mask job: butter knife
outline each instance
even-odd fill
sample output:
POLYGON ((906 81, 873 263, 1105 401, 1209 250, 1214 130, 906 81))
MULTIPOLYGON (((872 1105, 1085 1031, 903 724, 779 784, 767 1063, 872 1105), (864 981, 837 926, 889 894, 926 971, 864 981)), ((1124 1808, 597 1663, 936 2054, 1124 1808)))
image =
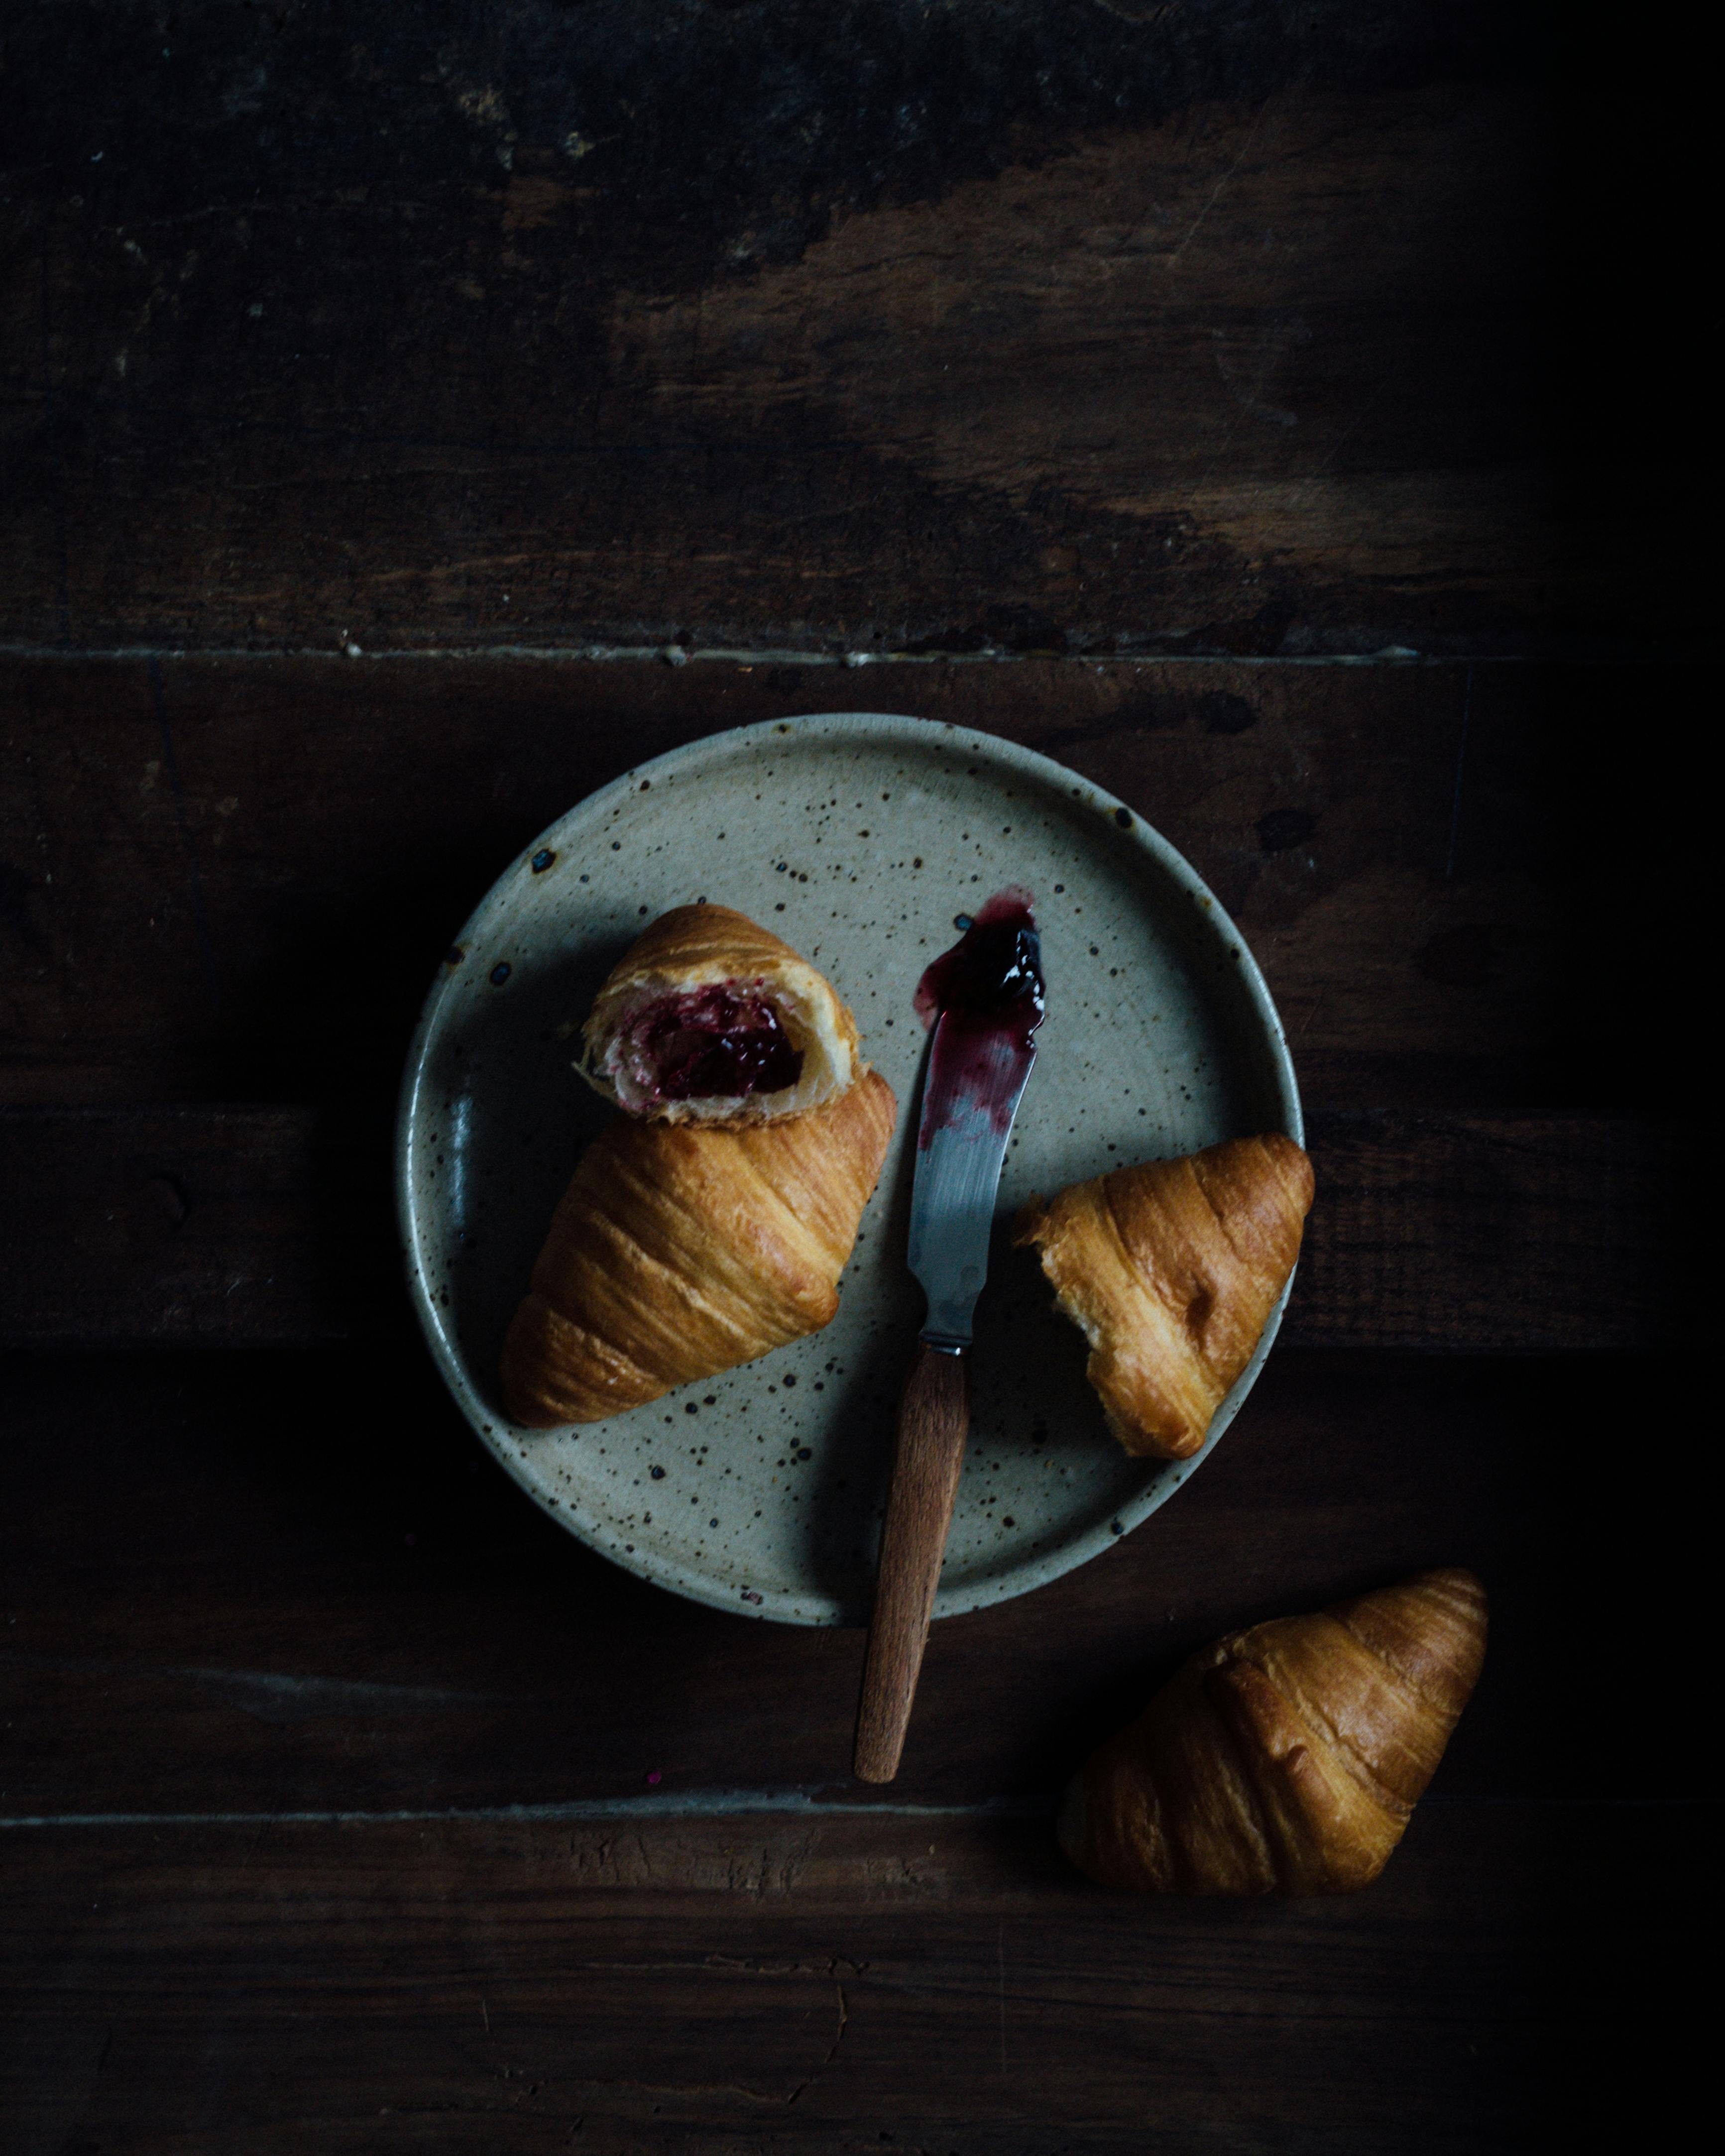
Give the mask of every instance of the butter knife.
POLYGON ((968 1361, 975 1304, 984 1283, 998 1185, 1014 1118, 1036 1056, 1034 1035, 1045 1012, 1040 947, 1029 894, 1014 886, 993 896, 973 918, 960 915, 961 941, 930 966, 917 989, 916 1009, 931 1031, 914 1173, 907 1262, 928 1304, 916 1358, 901 1399, 855 1743, 854 1774, 870 1784, 891 1782, 898 1768, 926 1644, 968 1431, 968 1361))

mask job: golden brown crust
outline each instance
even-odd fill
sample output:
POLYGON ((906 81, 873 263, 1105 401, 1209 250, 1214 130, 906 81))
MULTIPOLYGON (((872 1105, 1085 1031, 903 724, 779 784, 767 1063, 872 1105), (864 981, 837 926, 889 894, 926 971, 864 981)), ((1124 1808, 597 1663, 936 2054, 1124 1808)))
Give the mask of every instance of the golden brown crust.
POLYGON ((799 965, 803 963, 791 946, 737 910, 715 904, 692 904, 670 910, 653 921, 634 942, 598 993, 602 1003, 615 983, 648 974, 699 981, 727 976, 765 978, 786 962, 799 965))
POLYGON ((895 1096, 873 1071, 835 1101, 802 1116, 741 1127, 688 1126, 617 1117, 586 1151, 565 1194, 505 1343, 501 1373, 506 1407, 515 1421, 537 1427, 595 1421, 656 1398, 674 1385, 716 1374, 826 1325, 837 1311, 837 1279, 853 1248, 862 1210, 877 1181, 896 1117, 895 1096))
POLYGON ((625 953, 599 989, 583 1031, 583 1053, 577 1069, 603 1095, 630 1112, 677 1122, 752 1122, 804 1111, 842 1093, 868 1067, 860 1057, 855 1016, 824 976, 780 938, 733 908, 702 903, 674 908, 652 922, 625 953), (728 983, 746 983, 770 994, 803 1059, 803 1076, 787 1094, 752 1096, 726 1104, 696 1100, 642 1105, 620 1070, 615 1045, 644 1004, 657 997, 728 983))
POLYGON ((1192 1156, 1122 1168, 1065 1189, 1045 1206, 1035 1199, 1019 1214, 1014 1240, 1036 1247, 1060 1307, 1092 1343, 1086 1375, 1101 1398, 1111 1428, 1128 1452, 1180 1459, 1199 1448, 1221 1399, 1245 1369, 1296 1260, 1314 1183, 1306 1153, 1281 1132, 1216 1144, 1192 1156))
POLYGON ((1487 1629, 1485 1589, 1470 1572, 1434 1571, 1312 1615, 1276 1620, 1228 1636, 1191 1658, 1132 1724, 1097 1749, 1071 1787, 1061 1815, 1060 1839, 1072 1861, 1099 1883, 1142 1892, 1214 1895, 1331 1893, 1353 1890, 1375 1879, 1404 1831, 1480 1674, 1487 1629))

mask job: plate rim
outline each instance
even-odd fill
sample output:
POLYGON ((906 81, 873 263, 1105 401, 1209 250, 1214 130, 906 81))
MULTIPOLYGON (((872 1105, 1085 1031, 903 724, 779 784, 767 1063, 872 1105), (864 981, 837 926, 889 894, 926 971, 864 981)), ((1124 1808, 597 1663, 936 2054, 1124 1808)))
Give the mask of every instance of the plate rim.
MULTIPOLYGON (((1208 932, 1232 952, 1237 976, 1270 1056, 1281 1127, 1296 1143, 1304 1145, 1304 1121, 1299 1089, 1284 1028, 1248 942, 1199 874, 1156 827, 1117 795, 1039 751, 977 728, 902 712, 807 712, 701 736, 635 765, 576 802, 510 857, 450 940, 450 948, 474 941, 506 884, 577 815, 594 815, 639 791, 640 781, 701 757, 829 729, 855 737, 942 734, 1045 784, 1054 783, 1112 819, 1121 839, 1137 844, 1191 901, 1208 932)), ((836 1597, 815 1594, 798 1599, 828 1605, 828 1614, 775 1605, 778 1597, 740 1604, 735 1589, 624 1544, 578 1507, 549 1503, 512 1452, 495 1441, 499 1414, 480 1396, 441 1317, 418 1257, 418 1218, 411 1171, 413 1134, 429 1045, 443 1002, 457 983, 446 965, 429 987, 408 1049, 393 1134, 395 1211, 408 1296, 439 1377, 480 1443, 542 1513, 608 1561, 665 1590, 736 1615, 811 1627, 840 1627, 855 1621, 836 1597)), ((968 1587, 937 1592, 935 1619, 968 1614, 1052 1584, 1103 1553, 1162 1507, 1214 1449, 1255 1383, 1278 1333, 1296 1275, 1291 1271, 1245 1368, 1219 1406, 1201 1448, 1183 1460, 1171 1461, 1111 1522, 968 1587)))

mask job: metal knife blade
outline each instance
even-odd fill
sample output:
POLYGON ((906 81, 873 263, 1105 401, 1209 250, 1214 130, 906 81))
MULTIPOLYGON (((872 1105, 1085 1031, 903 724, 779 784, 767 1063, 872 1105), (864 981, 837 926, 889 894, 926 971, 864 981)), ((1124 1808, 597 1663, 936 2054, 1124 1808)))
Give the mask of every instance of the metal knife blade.
POLYGON ((974 1306, 987 1276, 988 1246, 999 1183, 1015 1114, 1035 1059, 1035 1045, 1003 1039, 991 1045, 985 1086, 978 1090, 974 1042, 955 1042, 944 1014, 934 1027, 925 1081, 914 1178, 908 1249, 909 1269, 924 1289, 929 1310, 920 1337, 930 1345, 951 1351, 969 1347, 974 1306))

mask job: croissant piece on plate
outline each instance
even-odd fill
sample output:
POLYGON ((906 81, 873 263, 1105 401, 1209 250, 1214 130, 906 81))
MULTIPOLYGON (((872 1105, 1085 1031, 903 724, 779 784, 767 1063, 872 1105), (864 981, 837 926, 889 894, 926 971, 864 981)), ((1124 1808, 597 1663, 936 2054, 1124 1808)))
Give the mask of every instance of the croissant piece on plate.
POLYGON ((1276 1620, 1227 1636, 1190 1658, 1133 1723, 1098 1748, 1068 1789, 1056 1830, 1064 1850, 1081 1869, 1103 1885, 1150 1892, 1232 1896, 1337 1893, 1368 1885, 1383 1868, 1428 1784, 1480 1672, 1487 1629, 1486 1591, 1471 1572, 1432 1571, 1311 1615, 1276 1620))
POLYGON ((1092 1346, 1086 1369, 1114 1433, 1129 1453, 1182 1459, 1200 1447, 1219 1404, 1248 1363, 1293 1267, 1314 1189, 1311 1163, 1301 1147, 1280 1132, 1213 1145, 1191 1156, 1120 1168, 1024 1207, 1014 1225, 1014 1242, 1035 1246, 1060 1309, 1077 1324, 1092 1346))
POLYGON ((800 1113, 838 1096, 867 1068, 859 1056, 855 1019, 825 978, 778 937, 731 908, 704 904, 679 907, 660 916, 639 938, 603 984, 584 1028, 579 1070, 596 1088, 631 1115, 679 1122, 753 1122, 800 1113))
POLYGON ((896 1096, 877 1073, 870 1072, 839 1098, 803 1116, 721 1128, 617 1117, 582 1156, 505 1341, 501 1374, 506 1409, 516 1422, 536 1427, 596 1421, 655 1399, 677 1384, 717 1374, 825 1326, 838 1311, 837 1280, 853 1249, 862 1210, 877 1181, 896 1117, 896 1096))

